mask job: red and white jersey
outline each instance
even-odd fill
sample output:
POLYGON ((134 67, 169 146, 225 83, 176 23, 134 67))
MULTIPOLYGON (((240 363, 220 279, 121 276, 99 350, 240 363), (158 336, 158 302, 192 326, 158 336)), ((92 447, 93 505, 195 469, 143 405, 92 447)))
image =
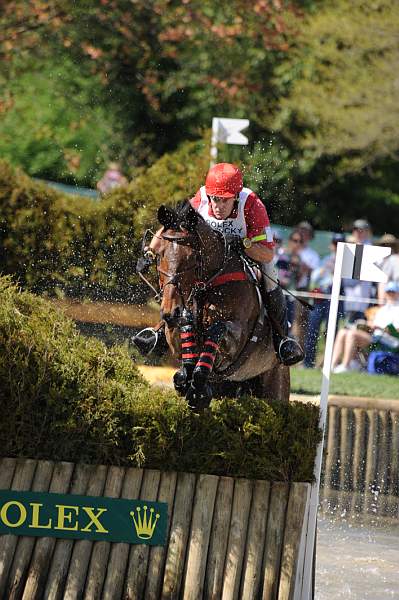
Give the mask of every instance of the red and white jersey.
POLYGON ((239 195, 238 200, 229 218, 222 220, 215 217, 209 200, 205 190, 205 186, 203 186, 197 192, 190 202, 194 209, 198 211, 199 213, 210 226, 226 234, 236 235, 242 238, 247 237, 251 239, 261 236, 265 238, 257 242, 270 248, 274 247, 273 237, 267 212, 265 207, 255 192, 247 188, 243 188, 239 195))

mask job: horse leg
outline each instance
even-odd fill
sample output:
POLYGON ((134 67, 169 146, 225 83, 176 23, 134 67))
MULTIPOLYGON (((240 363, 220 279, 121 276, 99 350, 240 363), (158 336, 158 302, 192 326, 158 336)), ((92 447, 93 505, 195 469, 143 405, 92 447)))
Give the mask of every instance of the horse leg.
POLYGON ((288 403, 290 394, 290 372, 289 367, 277 362, 276 365, 271 369, 259 376, 259 393, 255 395, 268 400, 276 400, 288 403))
POLYGON ((221 322, 216 322, 209 327, 206 332, 204 338, 203 350, 202 350, 193 372, 191 384, 187 392, 186 397, 189 405, 194 408, 204 408, 208 406, 212 398, 212 390, 208 382, 209 377, 212 371, 216 354, 219 348, 219 344, 226 331, 226 324, 221 322))
POLYGON ((197 342, 196 333, 194 325, 194 318, 192 312, 184 308, 179 325, 181 345, 181 361, 182 365, 179 371, 174 374, 173 381, 176 392, 181 395, 185 396, 189 388, 195 366, 199 356, 197 342))

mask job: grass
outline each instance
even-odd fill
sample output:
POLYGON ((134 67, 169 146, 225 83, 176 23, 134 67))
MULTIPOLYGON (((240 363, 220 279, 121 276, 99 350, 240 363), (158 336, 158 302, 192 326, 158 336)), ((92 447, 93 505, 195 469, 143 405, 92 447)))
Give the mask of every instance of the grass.
MULTIPOLYGON (((377 375, 372 375, 362 372, 350 372, 352 373, 334 374, 331 375, 330 386, 330 394, 352 396, 359 396, 375 398, 399 399, 399 376, 377 375)), ((305 369, 293 368, 291 371, 291 393, 315 395, 320 393, 322 376, 321 369, 305 369)))

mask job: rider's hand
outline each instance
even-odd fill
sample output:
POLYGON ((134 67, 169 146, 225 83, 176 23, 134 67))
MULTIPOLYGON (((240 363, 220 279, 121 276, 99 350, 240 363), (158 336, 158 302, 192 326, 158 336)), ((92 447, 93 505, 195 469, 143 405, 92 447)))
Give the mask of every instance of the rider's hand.
POLYGON ((154 254, 153 252, 149 250, 149 251, 145 252, 144 256, 140 257, 137 261, 136 266, 136 271, 137 273, 141 273, 143 274, 147 272, 153 263, 155 258, 154 254))

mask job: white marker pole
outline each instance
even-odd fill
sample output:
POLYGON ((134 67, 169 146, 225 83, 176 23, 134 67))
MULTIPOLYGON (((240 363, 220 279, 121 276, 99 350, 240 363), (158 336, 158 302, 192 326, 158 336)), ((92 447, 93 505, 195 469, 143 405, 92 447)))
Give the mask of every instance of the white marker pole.
POLYGON ((302 593, 300 595, 301 600, 312 600, 312 581, 315 538, 317 523, 317 514, 319 499, 319 491, 325 428, 327 416, 328 398, 332 357, 336 327, 340 291, 342 277, 355 278, 354 271, 358 271, 357 279, 372 281, 386 281, 387 277, 375 264, 376 260, 381 260, 391 252, 390 248, 357 245, 352 243, 341 243, 337 243, 337 249, 332 288, 324 359, 321 392, 320 397, 320 415, 319 426, 322 432, 322 438, 317 449, 314 471, 315 481, 312 486, 310 498, 304 563, 302 593), (360 249, 360 260, 356 262, 356 257, 360 249))
POLYGON ((210 167, 211 167, 216 164, 218 151, 217 146, 219 134, 219 127, 220 119, 216 117, 215 116, 212 120, 212 130, 211 145, 210 156, 211 154, 210 167))

